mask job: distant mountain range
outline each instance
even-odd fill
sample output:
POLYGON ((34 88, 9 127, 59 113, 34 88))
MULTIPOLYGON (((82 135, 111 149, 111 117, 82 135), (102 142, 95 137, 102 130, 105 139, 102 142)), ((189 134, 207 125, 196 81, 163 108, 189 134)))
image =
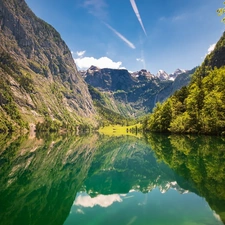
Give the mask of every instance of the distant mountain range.
POLYGON ((10 132, 18 130, 21 128, 24 130, 35 129, 36 124, 47 126, 49 130, 59 126, 68 129, 68 123, 72 127, 80 126, 86 124, 96 127, 102 119, 102 115, 99 109, 104 110, 104 115, 111 113, 117 113, 118 116, 131 117, 136 117, 151 112, 155 105, 158 101, 162 102, 180 87, 188 84, 190 80, 191 72, 178 69, 172 74, 169 75, 165 72, 160 70, 155 76, 146 70, 142 70, 130 73, 125 69, 102 69, 92 66, 86 71, 78 72, 69 48, 61 38, 60 34, 50 25, 36 16, 29 8, 24 0, 17 1, 11 0, 2 0, 0 4, 0 76, 0 132, 10 132))
MULTIPOLYGON (((190 70, 179 69, 179 68, 175 70, 174 73, 169 74, 163 70, 159 70, 155 75, 145 69, 139 70, 141 71, 131 72, 127 71, 132 77, 147 80, 151 80, 157 77, 162 81, 170 80, 174 81, 178 75, 186 73, 188 73, 190 70)), ((94 71, 98 71, 103 70, 93 65, 87 70, 85 70, 79 71, 81 75, 85 78, 86 78, 87 74, 94 73, 94 71)), ((119 70, 123 70, 125 69, 121 69, 119 70)), ((102 68, 105 69, 107 68, 102 68)), ((117 68, 116 70, 118 70, 117 68)))
MULTIPOLYGON (((184 70, 178 69, 173 73, 168 75, 165 71, 161 70, 155 75, 144 69, 136 72, 130 72, 125 69, 113 69, 105 68, 101 69, 95 66, 91 66, 87 71, 80 71, 80 73, 83 77, 87 83, 89 85, 97 89, 107 99, 110 104, 104 104, 104 106, 112 110, 125 116, 140 116, 145 114, 151 112, 155 105, 158 101, 162 102, 166 99, 178 89, 188 84, 190 80, 191 74, 196 70, 184 70)), ((92 95, 94 101, 99 102, 99 99, 92 95)))
POLYGON ((167 74, 164 70, 159 70, 156 75, 160 80, 170 80, 174 81, 178 75, 185 73, 188 73, 188 70, 179 69, 178 67, 175 72, 171 74, 167 74))

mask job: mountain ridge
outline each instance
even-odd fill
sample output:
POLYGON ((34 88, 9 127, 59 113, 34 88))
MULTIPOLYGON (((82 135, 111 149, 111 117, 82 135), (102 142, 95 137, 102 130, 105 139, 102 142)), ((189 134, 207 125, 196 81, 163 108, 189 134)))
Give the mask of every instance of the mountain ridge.
POLYGON ((0 90, 2 101, 0 101, 0 111, 3 122, 0 124, 1 130, 14 130, 22 124, 35 124, 38 122, 43 122, 49 118, 53 121, 57 121, 61 123, 71 123, 75 126, 86 121, 91 124, 95 124, 96 111, 94 106, 86 84, 78 72, 70 51, 58 32, 53 27, 37 17, 29 8, 24 0, 17 1, 15 0, 0 0, 0 39, 1 43, 0 54, 1 61, 0 66, 0 75, 2 86, 0 90), (13 117, 13 113, 6 110, 9 100, 13 105, 13 110, 16 110, 21 122, 19 122, 13 117), (7 89, 7 93, 3 92, 7 89))
MULTIPOLYGON (((174 80, 169 79, 169 74, 167 79, 161 78, 152 74, 148 71, 144 69, 134 72, 130 72, 125 69, 116 69, 104 68, 102 69, 95 66, 91 66, 90 68, 85 71, 80 72, 87 84, 97 89, 113 104, 112 108, 109 104, 107 107, 112 110, 116 111, 124 116, 136 117, 141 116, 152 111, 155 105, 158 101, 162 102, 179 88, 184 87, 182 86, 187 85, 190 80, 191 74, 195 70, 188 71, 186 69, 184 73, 180 72, 183 70, 178 69, 173 73, 174 80)), ((93 100, 99 100, 94 98, 93 100)))
MULTIPOLYGON (((24 0, 0 0, 0 40, 2 44, 0 48, 0 117, 1 115, 0 128, 1 132, 14 131, 20 128, 28 130, 37 128, 42 130, 75 129, 82 124, 96 127, 101 121, 103 116, 109 117, 109 115, 118 118, 121 114, 121 119, 142 116, 152 111, 158 101, 162 102, 173 92, 175 88, 183 86, 183 78, 180 78, 179 85, 173 86, 173 81, 169 79, 161 80, 150 72, 144 69, 131 73, 125 69, 116 70, 107 68, 101 69, 92 65, 87 71, 78 72, 75 62, 69 49, 57 31, 50 25, 36 16, 29 8, 24 0), (95 90, 88 87, 88 85, 92 86, 100 91, 101 96, 99 101, 99 95, 95 90)), ((185 84, 189 80, 185 78, 185 84)))

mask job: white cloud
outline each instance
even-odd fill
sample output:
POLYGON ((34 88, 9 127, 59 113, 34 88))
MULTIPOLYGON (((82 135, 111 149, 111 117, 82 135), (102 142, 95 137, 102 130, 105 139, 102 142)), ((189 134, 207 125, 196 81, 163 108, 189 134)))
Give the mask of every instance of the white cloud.
POLYGON ((89 207, 93 208, 94 206, 98 205, 105 208, 110 206, 111 205, 115 202, 122 202, 121 196, 117 194, 112 194, 114 195, 99 195, 96 197, 92 198, 89 196, 78 196, 75 201, 73 205, 85 207, 89 207))
POLYGON ((144 62, 144 59, 140 58, 135 59, 139 62, 144 62))
POLYGON ((208 49, 208 54, 209 54, 215 49, 216 43, 211 45, 210 46, 208 49))
POLYGON ((144 70, 146 67, 146 63, 144 58, 144 54, 142 50, 142 57, 140 58, 136 58, 137 61, 142 63, 143 67, 144 70))
POLYGON ((130 0, 132 7, 134 11, 141 26, 146 36, 147 36, 147 35, 146 31, 142 22, 141 15, 140 17, 139 11, 135 2, 135 0, 130 0))
POLYGON ((206 54, 204 54, 206 55, 200 58, 202 59, 206 59, 204 58, 208 55, 215 49, 216 43, 215 43, 211 45, 210 45, 208 49, 206 54))
POLYGON ((214 211, 213 210, 213 215, 217 220, 222 222, 222 221, 219 215, 214 211))
POLYGON ((87 51, 77 51, 76 53, 78 57, 82 57, 85 53, 87 51))
POLYGON ((133 43, 130 42, 130 41, 117 31, 108 24, 107 23, 103 23, 111 30, 122 40, 131 48, 134 49, 136 48, 133 43))
POLYGON ((93 65, 100 68, 111 68, 116 69, 125 68, 120 66, 122 65, 122 62, 119 61, 117 62, 112 61, 110 58, 106 57, 102 57, 98 59, 97 59, 93 57, 82 57, 84 58, 80 58, 74 59, 76 64, 80 70, 84 70, 89 68, 93 65))
POLYGON ((82 211, 84 210, 78 209, 77 209, 76 213, 81 214, 86 214, 82 211))

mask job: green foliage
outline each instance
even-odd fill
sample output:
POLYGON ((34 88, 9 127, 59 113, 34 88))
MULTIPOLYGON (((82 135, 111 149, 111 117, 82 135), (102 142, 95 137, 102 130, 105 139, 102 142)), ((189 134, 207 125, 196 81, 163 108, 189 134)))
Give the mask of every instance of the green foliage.
MULTIPOLYGON (((129 120, 130 125, 131 123, 133 124, 135 123, 134 120, 127 118, 118 113, 114 112, 113 110, 109 109, 110 104, 111 104, 109 100, 106 96, 97 89, 90 85, 88 85, 89 92, 94 102, 95 107, 96 107, 100 117, 99 122, 101 127, 102 126, 106 126, 110 124, 128 125, 128 120, 129 120)), ((121 106, 121 110, 122 112, 122 108, 121 106)))
POLYGON ((225 219, 224 209, 225 195, 225 188, 224 190, 225 178, 224 174, 225 168, 225 156, 224 145, 225 143, 223 139, 219 137, 201 136, 194 136, 190 135, 186 136, 182 135, 174 135, 168 136, 164 135, 152 134, 146 137, 147 140, 158 159, 164 162, 178 174, 193 184, 194 190, 199 195, 204 197, 207 201, 212 209, 222 216, 221 219, 225 219))
POLYGON ((0 185, 1 219, 1 224, 40 224, 40 221, 45 224, 63 224, 69 212, 77 192, 80 190, 93 158, 96 149, 93 145, 96 139, 92 137, 79 137, 75 135, 67 136, 62 136, 51 134, 48 140, 42 141, 35 139, 26 139, 20 136, 19 139, 7 143, 1 142, 1 137, 0 135, 1 150, 0 159, 1 163, 0 178, 1 187, 0 185), (58 203, 57 211, 52 210, 58 203))
POLYGON ((9 87, 2 77, 0 77, 0 109, 3 109, 4 112, 0 111, 1 120, 0 125, 0 132, 12 132, 19 128, 18 127, 18 126, 21 128, 28 128, 28 124, 23 121, 18 109, 12 97, 12 95, 9 87))
POLYGON ((92 87, 94 86, 88 85, 88 89, 90 94, 91 94, 91 96, 94 101, 100 103, 98 104, 106 105, 106 101, 104 96, 103 95, 100 91, 97 90, 99 89, 92 87))
POLYGON ((31 80, 31 75, 27 73, 28 74, 22 74, 20 70, 19 66, 15 60, 9 54, 3 50, 0 49, 0 68, 2 68, 4 72, 13 77, 20 85, 20 87, 24 88, 28 93, 30 93, 34 90, 33 85, 32 78, 31 80))
POLYGON ((157 103, 155 109, 154 107, 153 114, 152 113, 150 117, 148 122, 147 127, 144 127, 145 130, 150 130, 156 132, 168 132, 169 125, 171 121, 172 115, 171 105, 171 101, 169 100, 163 103, 157 103))
POLYGON ((115 124, 126 125, 127 123, 127 119, 121 115, 105 107, 99 103, 95 101, 94 104, 95 105, 100 116, 100 121, 99 119, 100 126, 105 126, 111 124, 115 124))
POLYGON ((28 93, 32 93, 34 91, 33 82, 31 78, 30 74, 25 74, 27 75, 21 75, 23 76, 19 77, 19 82, 21 87, 23 87, 26 91, 28 93))
POLYGON ((6 72, 11 75, 15 72, 20 74, 19 68, 17 64, 14 59, 9 55, 11 54, 9 54, 0 48, 0 68, 1 68, 6 72))
POLYGON ((176 92, 175 94, 162 104, 158 103, 155 108, 153 112, 148 120, 144 125, 144 129, 156 132, 165 132, 169 131, 175 133, 193 133, 216 134, 221 134, 225 129, 225 68, 221 68, 219 69, 215 69, 209 73, 209 75, 201 79, 201 81, 192 83, 188 88, 184 88, 176 92))
POLYGON ((56 28, 54 28, 49 24, 43 20, 39 19, 39 20, 41 23, 43 30, 47 31, 48 33, 52 33, 53 35, 53 40, 57 43, 59 43, 61 41, 61 37, 59 33, 54 29, 56 28))
POLYGON ((42 123, 38 122, 36 126, 36 131, 37 133, 44 132, 50 133, 53 132, 58 132, 61 126, 61 123, 59 121, 53 120, 50 118, 46 118, 44 122, 42 123))
POLYGON ((225 129, 225 55, 225 33, 218 42, 214 51, 209 55, 206 58, 202 65, 195 72, 192 77, 191 83, 188 87, 184 87, 180 90, 175 92, 173 96, 172 96, 163 103, 158 103, 149 118, 145 121, 143 126, 146 131, 160 132, 187 133, 193 133, 214 134, 219 135, 224 133, 225 129))
MULTIPOLYGON (((225 7, 221 7, 223 8, 219 8, 217 11, 218 15, 221 16, 225 14, 225 7)), ((225 16, 222 20, 223 23, 225 23, 225 16)), ((225 5, 225 2, 224 3, 225 5)))

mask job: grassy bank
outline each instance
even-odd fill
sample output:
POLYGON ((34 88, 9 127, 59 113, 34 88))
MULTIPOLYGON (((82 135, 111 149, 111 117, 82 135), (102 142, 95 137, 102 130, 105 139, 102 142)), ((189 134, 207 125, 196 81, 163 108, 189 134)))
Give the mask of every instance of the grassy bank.
POLYGON ((102 127, 98 130, 100 134, 104 134, 110 136, 116 136, 127 135, 139 137, 142 137, 142 126, 139 122, 139 124, 132 125, 130 126, 112 125, 107 126, 103 127, 102 127))

